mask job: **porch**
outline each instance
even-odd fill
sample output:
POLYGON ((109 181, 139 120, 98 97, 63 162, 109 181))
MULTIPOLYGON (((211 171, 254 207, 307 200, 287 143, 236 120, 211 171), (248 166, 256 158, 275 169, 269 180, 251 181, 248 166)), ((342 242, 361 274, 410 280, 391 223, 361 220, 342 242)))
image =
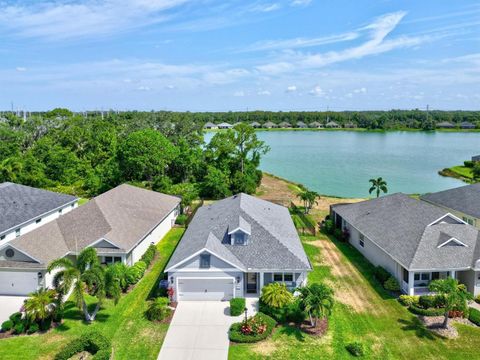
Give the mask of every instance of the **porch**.
POLYGON ((260 296, 261 290, 264 286, 274 282, 278 283, 282 283, 286 285, 287 289, 291 291, 298 287, 303 285, 306 281, 306 273, 302 272, 261 272, 250 272, 244 273, 244 291, 245 297, 252 296, 260 296))
POLYGON ((429 283, 434 280, 450 278, 459 279, 459 272, 455 270, 439 271, 428 272, 426 271, 419 272, 411 271, 404 270, 403 277, 401 284, 401 288, 403 292, 409 295, 429 295, 434 293, 429 290, 429 283))

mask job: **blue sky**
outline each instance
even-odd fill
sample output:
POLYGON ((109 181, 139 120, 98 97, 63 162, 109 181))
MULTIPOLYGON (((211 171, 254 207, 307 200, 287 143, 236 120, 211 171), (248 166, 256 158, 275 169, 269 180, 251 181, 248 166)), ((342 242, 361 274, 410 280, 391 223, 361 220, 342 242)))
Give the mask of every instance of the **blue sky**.
POLYGON ((257 1, 223 0, 78 0, 24 1, 0 0, 0 109, 9 109, 12 101, 15 108, 38 110, 66 107, 79 111, 87 109, 114 109, 215 111, 232 110, 350 110, 410 108, 457 109, 480 109, 480 5, 479 1, 409 0, 261 0, 257 1))

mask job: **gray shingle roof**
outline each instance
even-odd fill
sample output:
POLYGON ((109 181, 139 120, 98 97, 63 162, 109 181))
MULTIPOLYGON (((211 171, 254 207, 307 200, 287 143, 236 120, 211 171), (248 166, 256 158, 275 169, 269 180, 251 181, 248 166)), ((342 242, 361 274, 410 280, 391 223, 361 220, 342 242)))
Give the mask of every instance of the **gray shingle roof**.
POLYGON ((476 218, 480 218, 480 183, 468 185, 448 190, 428 194, 421 196, 422 200, 448 208, 472 216, 476 218))
POLYGON ((0 183, 0 234, 9 230, 15 228, 24 223, 35 219, 46 213, 47 213, 76 201, 76 197, 35 188, 18 184, 8 182, 0 183))
POLYGON ((282 270, 308 270, 312 268, 305 253, 287 208, 242 193, 203 207, 198 210, 167 266, 168 269, 205 248, 225 259, 244 271, 249 269, 282 270), (231 224, 236 224, 245 221, 250 225, 251 233, 247 245, 231 245, 227 235, 231 224))
POLYGON ((75 209, 53 221, 46 224, 9 242, 5 246, 11 245, 35 259, 45 266, 51 261, 72 252, 80 251, 103 237, 114 244, 125 253, 130 251, 134 247, 180 203, 180 198, 123 184, 91 200, 86 204, 75 209))
POLYGON ((437 220, 446 215, 447 211, 423 201, 415 200, 404 194, 399 193, 353 204, 340 204, 332 206, 333 210, 387 253, 408 269, 436 269, 461 268, 474 266, 474 253, 478 245, 478 230, 471 226, 448 218, 432 225, 437 220), (445 239, 445 234, 470 245, 466 248, 452 246, 437 248, 441 239, 445 239))

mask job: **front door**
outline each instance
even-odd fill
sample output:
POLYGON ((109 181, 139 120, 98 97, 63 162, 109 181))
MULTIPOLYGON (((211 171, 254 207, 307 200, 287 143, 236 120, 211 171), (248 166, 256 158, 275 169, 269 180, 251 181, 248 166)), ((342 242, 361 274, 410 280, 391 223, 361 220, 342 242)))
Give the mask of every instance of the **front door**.
POLYGON ((246 276, 246 283, 247 293, 257 293, 257 273, 247 273, 246 276))

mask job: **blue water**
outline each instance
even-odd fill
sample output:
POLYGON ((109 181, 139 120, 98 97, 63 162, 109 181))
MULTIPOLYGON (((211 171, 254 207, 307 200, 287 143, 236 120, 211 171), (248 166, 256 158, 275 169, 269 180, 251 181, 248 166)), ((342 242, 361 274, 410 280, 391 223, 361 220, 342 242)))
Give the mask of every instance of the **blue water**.
MULTIPOLYGON (((382 133, 345 131, 258 131, 257 136, 271 147, 271 151, 262 159, 260 166, 262 170, 304 185, 322 194, 346 197, 368 197, 369 179, 375 177, 382 177, 387 181, 389 192, 422 193, 438 191, 464 185, 460 180, 438 176, 438 171, 444 168, 462 164, 464 160, 470 159, 472 155, 480 154, 480 133, 444 132, 386 132, 382 133)), ((204 137, 208 142, 214 134, 208 132, 204 137)))

